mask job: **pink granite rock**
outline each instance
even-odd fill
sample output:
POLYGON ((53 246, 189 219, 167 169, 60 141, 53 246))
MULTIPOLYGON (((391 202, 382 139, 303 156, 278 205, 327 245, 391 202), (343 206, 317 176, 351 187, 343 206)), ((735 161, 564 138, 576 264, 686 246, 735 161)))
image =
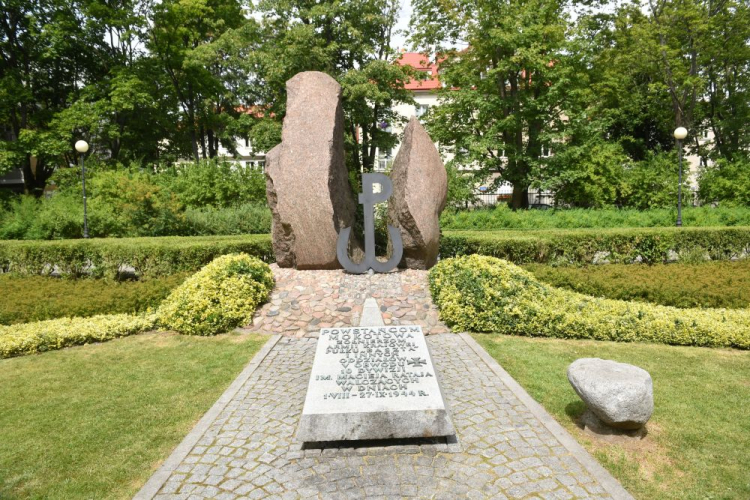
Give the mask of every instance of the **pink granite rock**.
POLYGON ((282 131, 282 142, 267 154, 266 175, 267 197, 273 216, 273 249, 279 266, 301 269, 329 269, 340 268, 335 251, 340 228, 353 226, 356 206, 349 184, 344 154, 343 131, 344 119, 341 101, 341 87, 332 77, 320 72, 301 72, 287 82, 287 109, 282 131))
POLYGON ((437 262, 440 232, 439 217, 446 204, 447 194, 447 174, 434 143, 416 117, 412 117, 405 130, 403 142, 393 163, 391 175, 393 186, 393 193, 389 201, 388 217, 391 224, 400 228, 403 242, 403 256, 400 266, 412 269, 429 269, 437 262))

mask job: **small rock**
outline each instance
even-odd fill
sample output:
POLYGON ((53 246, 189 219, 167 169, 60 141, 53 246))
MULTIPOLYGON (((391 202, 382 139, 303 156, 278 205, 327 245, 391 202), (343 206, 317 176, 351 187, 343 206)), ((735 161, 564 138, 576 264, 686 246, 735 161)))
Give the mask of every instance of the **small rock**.
POLYGON ((648 372, 636 366, 597 358, 583 358, 575 361, 568 367, 567 376, 574 389, 592 412, 606 424, 619 429, 638 429, 648 421, 653 411, 653 389, 652 380, 648 372))

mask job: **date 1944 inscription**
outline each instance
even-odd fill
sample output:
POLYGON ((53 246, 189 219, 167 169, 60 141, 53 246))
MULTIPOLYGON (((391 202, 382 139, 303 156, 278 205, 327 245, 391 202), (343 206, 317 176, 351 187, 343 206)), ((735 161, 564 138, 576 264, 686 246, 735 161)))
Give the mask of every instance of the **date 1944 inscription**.
MULTIPOLYGON (((422 336, 419 327, 400 327, 369 327, 321 330, 321 341, 326 341, 325 355, 335 357, 340 368, 335 380, 337 389, 323 394, 323 399, 327 400, 385 398, 400 398, 425 397, 430 396, 421 383, 423 379, 435 377, 432 372, 423 368, 428 361, 418 355, 420 350, 415 342, 415 334, 422 336)), ((315 381, 332 381, 332 375, 315 375, 315 381)))

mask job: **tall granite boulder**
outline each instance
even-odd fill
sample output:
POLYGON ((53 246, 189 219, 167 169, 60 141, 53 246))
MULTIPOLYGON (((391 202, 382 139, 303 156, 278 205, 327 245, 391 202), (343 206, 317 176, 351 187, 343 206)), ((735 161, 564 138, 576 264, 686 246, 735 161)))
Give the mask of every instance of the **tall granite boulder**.
POLYGON ((399 266, 414 269, 428 269, 435 265, 438 257, 440 232, 439 217, 446 204, 447 194, 447 174, 434 143, 416 117, 412 117, 405 130, 403 142, 393 164, 391 175, 393 186, 393 193, 389 201, 388 217, 391 224, 400 229, 403 242, 403 257, 399 266))
POLYGON ((336 252, 338 233, 342 227, 352 227, 355 218, 356 206, 349 184, 344 154, 344 118, 341 100, 341 87, 332 77, 320 72, 301 72, 287 82, 287 110, 282 129, 282 143, 267 153, 266 170, 267 199, 273 215, 272 229, 273 247, 278 266, 302 269, 330 269, 339 268, 336 252))

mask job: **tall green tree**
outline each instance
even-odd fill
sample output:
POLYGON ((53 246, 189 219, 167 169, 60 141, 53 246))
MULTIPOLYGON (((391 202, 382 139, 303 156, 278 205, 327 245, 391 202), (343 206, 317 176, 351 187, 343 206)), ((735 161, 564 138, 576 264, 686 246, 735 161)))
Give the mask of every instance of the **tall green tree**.
POLYGON ((487 178, 497 171, 499 178, 513 185, 512 205, 515 209, 528 207, 528 191, 533 182, 543 176, 548 151, 557 147, 565 129, 565 109, 571 92, 580 85, 566 49, 566 38, 570 25, 565 9, 565 0, 500 1, 490 0, 445 2, 438 0, 415 0, 411 22, 412 40, 424 53, 440 55, 442 87, 439 93, 441 104, 430 117, 428 125, 433 137, 455 154, 451 164, 471 168, 478 178, 487 178), (460 42, 468 46, 458 51, 449 47, 460 42))

